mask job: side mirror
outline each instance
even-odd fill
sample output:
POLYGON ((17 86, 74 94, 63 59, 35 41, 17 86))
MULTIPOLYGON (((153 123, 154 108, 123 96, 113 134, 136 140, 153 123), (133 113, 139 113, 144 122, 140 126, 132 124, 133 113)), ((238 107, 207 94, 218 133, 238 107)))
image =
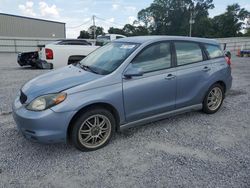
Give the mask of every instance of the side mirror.
POLYGON ((141 68, 130 67, 125 71, 124 75, 126 78, 130 78, 136 76, 142 76, 143 74, 143 72, 141 68))
POLYGON ((225 51, 225 53, 224 53, 226 57, 229 57, 227 58, 231 59, 231 55, 230 51, 225 51))

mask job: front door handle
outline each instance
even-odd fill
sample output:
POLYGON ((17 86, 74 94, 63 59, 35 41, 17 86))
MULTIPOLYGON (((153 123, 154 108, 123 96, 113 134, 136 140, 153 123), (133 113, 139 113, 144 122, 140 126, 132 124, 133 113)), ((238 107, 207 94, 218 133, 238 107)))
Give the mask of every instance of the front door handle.
POLYGON ((202 71, 207 72, 211 70, 211 68, 206 66, 202 69, 202 71))
POLYGON ((171 80, 176 78, 176 76, 172 74, 168 74, 167 77, 164 78, 167 80, 171 80))

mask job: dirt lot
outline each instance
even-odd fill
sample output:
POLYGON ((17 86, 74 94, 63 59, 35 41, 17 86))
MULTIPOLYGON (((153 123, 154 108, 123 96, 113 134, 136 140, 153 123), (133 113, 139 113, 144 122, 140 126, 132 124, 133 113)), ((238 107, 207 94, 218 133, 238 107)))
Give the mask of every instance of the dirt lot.
POLYGON ((11 114, 11 104, 18 90, 25 82, 34 77, 49 70, 34 70, 30 68, 22 68, 17 65, 15 55, 7 54, 0 54, 0 183, 0 187, 250 187, 250 58, 234 58, 232 67, 234 80, 232 89, 228 94, 220 111, 213 115, 207 115, 200 112, 188 113, 139 127, 130 129, 125 132, 117 134, 110 144, 104 148, 97 151, 85 153, 79 151, 68 145, 63 144, 45 145, 29 142, 19 134, 17 130, 11 114))

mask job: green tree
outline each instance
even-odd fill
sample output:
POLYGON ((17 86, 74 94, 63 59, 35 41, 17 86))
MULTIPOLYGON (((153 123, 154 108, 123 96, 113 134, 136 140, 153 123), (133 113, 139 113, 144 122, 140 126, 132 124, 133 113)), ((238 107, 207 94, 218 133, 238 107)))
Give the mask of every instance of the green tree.
POLYGON ((95 26, 90 26, 88 30, 88 31, 90 34, 91 39, 94 39, 94 27, 95 29, 95 36, 98 37, 96 36, 105 34, 104 31, 103 27, 95 26))
POLYGON ((246 32, 244 36, 249 36, 250 38, 250 15, 247 20, 246 32))
POLYGON ((193 18, 195 22, 193 32, 195 36, 201 36, 207 35, 207 31, 206 26, 209 21, 208 14, 208 10, 214 7, 213 0, 154 0, 152 4, 147 8, 141 10, 138 14, 138 20, 144 23, 146 28, 149 30, 150 34, 163 35, 188 35, 189 31, 189 23, 191 12, 194 16, 193 18), (202 33, 197 31, 200 30, 199 25, 203 25, 202 29, 203 29, 202 33))
POLYGON ((84 30, 80 31, 80 36, 79 34, 78 38, 93 39, 94 37, 94 27, 96 28, 96 37, 99 35, 103 35, 104 33, 104 29, 101 27, 97 26, 91 26, 87 29, 89 30, 87 31, 84 30))
POLYGON ((135 26, 130 24, 126 24, 122 29, 111 27, 109 28, 108 33, 113 34, 119 34, 127 36, 133 36, 148 35, 149 33, 147 28, 143 26, 135 26))
POLYGON ((149 32, 147 28, 143 26, 137 26, 135 30, 135 35, 139 36, 142 35, 149 35, 149 32))
POLYGON ((148 35, 149 33, 147 28, 142 26, 135 26, 130 24, 126 24, 123 28, 123 30, 126 36, 137 36, 144 35, 148 35))
POLYGON ((248 16, 249 18, 250 13, 246 10, 244 8, 240 8, 240 5, 236 3, 237 4, 230 5, 227 7, 226 12, 220 15, 216 16, 212 19, 213 35, 215 37, 231 37, 242 36, 241 30, 244 29, 245 24, 244 21, 248 16))
POLYGON ((82 38, 85 39, 90 39, 90 35, 87 31, 83 30, 81 31, 80 32, 80 36, 79 34, 78 39, 82 38))
POLYGON ((118 34, 125 35, 124 31, 123 30, 123 29, 118 28, 110 27, 108 31, 109 34, 118 34))
POLYGON ((212 22, 210 18, 208 16, 208 10, 214 8, 213 0, 209 0, 207 1, 192 1, 189 10, 194 16, 194 21, 195 21, 193 25, 192 36, 201 37, 210 37, 212 32, 212 22))

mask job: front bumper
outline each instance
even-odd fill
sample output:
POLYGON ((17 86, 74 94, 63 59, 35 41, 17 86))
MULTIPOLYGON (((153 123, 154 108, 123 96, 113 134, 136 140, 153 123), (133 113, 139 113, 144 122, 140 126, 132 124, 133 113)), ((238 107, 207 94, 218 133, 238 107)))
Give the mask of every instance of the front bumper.
POLYGON ((12 108, 13 110, 13 117, 16 123, 18 128, 20 131, 27 139, 42 143, 52 143, 67 142, 67 129, 71 119, 73 117, 74 113, 73 111, 69 112, 57 113, 50 109, 48 109, 44 111, 36 112, 27 110, 20 102, 18 97, 14 103, 12 108))

